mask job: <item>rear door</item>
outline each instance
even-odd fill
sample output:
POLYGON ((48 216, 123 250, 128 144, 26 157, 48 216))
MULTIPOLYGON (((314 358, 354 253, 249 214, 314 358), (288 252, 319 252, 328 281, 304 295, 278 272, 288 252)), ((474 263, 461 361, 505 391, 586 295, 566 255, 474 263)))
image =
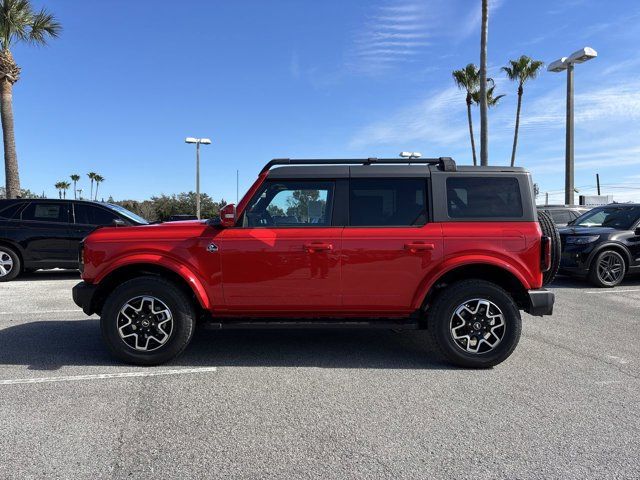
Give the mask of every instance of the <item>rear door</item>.
POLYGON ((48 267, 72 267, 77 260, 77 251, 72 249, 70 242, 70 202, 58 202, 54 200, 37 200, 29 203, 20 213, 22 237, 20 242, 24 249, 26 262, 35 266, 48 267))
POLYGON ((343 302, 345 310, 362 313, 367 312, 377 313, 388 312, 406 313, 412 310, 412 304, 417 290, 430 271, 441 261, 443 252, 441 225, 428 222, 429 212, 426 177, 396 178, 358 178, 353 175, 350 180, 349 203, 349 225, 344 229, 342 239, 342 282, 343 302))
POLYGON ((230 310, 257 311, 264 313, 283 311, 296 311, 313 315, 319 312, 334 311, 340 307, 340 276, 341 226, 333 226, 333 214, 336 182, 332 180, 287 180, 275 179, 266 181, 256 193, 246 209, 238 227, 226 229, 218 236, 221 259, 225 303, 230 310))

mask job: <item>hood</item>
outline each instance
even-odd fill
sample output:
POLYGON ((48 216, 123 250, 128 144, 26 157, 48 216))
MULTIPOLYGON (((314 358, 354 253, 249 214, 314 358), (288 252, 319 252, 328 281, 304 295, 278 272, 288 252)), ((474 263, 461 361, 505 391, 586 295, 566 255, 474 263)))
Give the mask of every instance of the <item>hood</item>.
POLYGON ((560 235, 574 235, 578 236, 585 235, 583 236, 592 235, 603 235, 610 234, 617 231, 616 229, 609 227, 595 227, 570 226, 559 229, 560 235))
POLYGON ((97 240, 106 241, 127 239, 127 241, 157 239, 175 239, 200 236, 206 229, 211 228, 206 224, 206 220, 188 220, 144 225, 116 227, 112 226, 99 228, 88 236, 93 240, 97 240))

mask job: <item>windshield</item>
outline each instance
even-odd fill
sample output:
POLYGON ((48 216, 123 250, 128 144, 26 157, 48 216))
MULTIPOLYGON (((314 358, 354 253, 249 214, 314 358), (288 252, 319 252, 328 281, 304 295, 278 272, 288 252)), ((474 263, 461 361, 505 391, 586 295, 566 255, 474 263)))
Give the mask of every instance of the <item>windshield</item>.
POLYGON ((594 209, 576 219, 573 225, 583 227, 607 227, 626 230, 631 228, 640 218, 640 206, 634 207, 621 207, 604 207, 594 209))
POLYGON ((109 208, 116 211, 134 222, 140 224, 148 224, 149 222, 145 219, 126 209, 116 204, 104 204, 109 208))

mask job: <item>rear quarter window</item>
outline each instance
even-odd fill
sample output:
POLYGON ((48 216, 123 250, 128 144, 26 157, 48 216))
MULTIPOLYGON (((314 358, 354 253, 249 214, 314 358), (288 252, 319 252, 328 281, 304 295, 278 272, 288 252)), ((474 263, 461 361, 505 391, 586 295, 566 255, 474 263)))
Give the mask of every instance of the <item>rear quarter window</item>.
POLYGON ((521 218, 523 214, 523 207, 519 183, 517 178, 513 177, 451 177, 446 179, 447 197, 447 209, 449 217, 454 219, 511 218, 521 218))

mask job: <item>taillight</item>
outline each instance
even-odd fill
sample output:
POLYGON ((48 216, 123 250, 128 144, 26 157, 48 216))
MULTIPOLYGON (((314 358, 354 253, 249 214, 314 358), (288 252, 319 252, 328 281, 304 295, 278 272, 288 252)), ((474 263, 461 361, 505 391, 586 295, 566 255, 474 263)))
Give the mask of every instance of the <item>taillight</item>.
POLYGON ((552 261, 551 258, 551 238, 544 235, 541 239, 541 271, 546 272, 550 270, 552 261))
POLYGON ((81 273, 83 272, 84 268, 84 242, 81 241, 79 244, 78 259, 79 269, 81 273))

